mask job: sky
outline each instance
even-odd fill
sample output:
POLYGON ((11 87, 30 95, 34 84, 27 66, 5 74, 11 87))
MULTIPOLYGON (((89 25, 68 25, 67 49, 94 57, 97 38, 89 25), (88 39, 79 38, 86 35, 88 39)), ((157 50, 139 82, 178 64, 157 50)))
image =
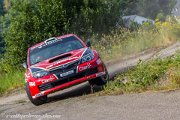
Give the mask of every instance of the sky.
POLYGON ((176 16, 180 16, 180 0, 177 0, 177 3, 172 13, 176 16))

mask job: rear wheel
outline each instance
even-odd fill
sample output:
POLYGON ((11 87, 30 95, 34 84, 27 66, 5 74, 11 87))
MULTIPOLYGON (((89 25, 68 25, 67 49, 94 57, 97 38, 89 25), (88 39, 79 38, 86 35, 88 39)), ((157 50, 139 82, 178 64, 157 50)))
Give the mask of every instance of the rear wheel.
POLYGON ((107 83, 109 79, 109 75, 107 70, 105 66, 105 70, 106 74, 103 76, 90 80, 89 83, 90 85, 94 85, 101 86, 106 85, 106 83, 107 83))
POLYGON ((33 99, 30 93, 30 91, 27 83, 26 82, 25 88, 27 95, 29 99, 33 104, 37 106, 40 105, 41 105, 47 102, 47 95, 40 97, 36 99, 33 99))

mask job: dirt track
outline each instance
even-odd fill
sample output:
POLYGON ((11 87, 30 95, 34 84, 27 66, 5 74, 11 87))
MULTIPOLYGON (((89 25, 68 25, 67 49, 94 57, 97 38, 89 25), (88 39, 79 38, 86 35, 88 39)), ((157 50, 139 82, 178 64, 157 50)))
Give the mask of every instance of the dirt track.
MULTIPOLYGON (((55 117, 60 120, 98 120, 102 119, 107 120, 115 120, 119 119, 126 120, 135 120, 133 119, 142 120, 148 119, 151 120, 180 120, 180 91, 165 92, 151 93, 134 94, 114 96, 103 96, 99 97, 90 94, 90 87, 88 83, 85 83, 80 85, 72 87, 72 88, 52 94, 49 98, 49 102, 46 104, 37 107, 32 105, 28 100, 24 91, 12 94, 12 95, 0 98, 0 119, 11 119, 9 118, 16 119, 14 118, 21 119, 19 118, 28 119, 55 119, 55 117), (54 117, 49 115, 57 115, 54 117), (40 114, 42 118, 39 117, 40 114)), ((107 63, 108 70, 112 78, 116 73, 125 72, 127 69, 136 65, 140 59, 145 61, 159 57, 162 58, 173 55, 177 50, 180 50, 180 43, 177 43, 159 52, 155 51, 144 53, 121 60, 112 62, 113 64, 107 63)), ((102 89, 97 87, 94 90, 99 91, 102 89)))

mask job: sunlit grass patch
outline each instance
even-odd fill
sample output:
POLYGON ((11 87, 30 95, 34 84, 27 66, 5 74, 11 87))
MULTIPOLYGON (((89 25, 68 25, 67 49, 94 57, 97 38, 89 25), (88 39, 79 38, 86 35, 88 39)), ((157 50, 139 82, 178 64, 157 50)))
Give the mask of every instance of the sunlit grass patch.
POLYGON ((3 93, 11 91, 15 89, 23 87, 24 83, 24 73, 20 71, 13 71, 15 72, 5 73, 0 75, 0 95, 4 94, 3 93))
POLYGON ((105 88, 104 92, 109 94, 124 93, 140 92, 153 89, 155 90, 160 89, 172 89, 180 87, 180 54, 170 58, 167 58, 163 60, 159 59, 151 61, 147 63, 143 62, 141 62, 133 69, 128 71, 127 73, 118 75, 115 79, 115 80, 108 83, 105 87, 105 88))

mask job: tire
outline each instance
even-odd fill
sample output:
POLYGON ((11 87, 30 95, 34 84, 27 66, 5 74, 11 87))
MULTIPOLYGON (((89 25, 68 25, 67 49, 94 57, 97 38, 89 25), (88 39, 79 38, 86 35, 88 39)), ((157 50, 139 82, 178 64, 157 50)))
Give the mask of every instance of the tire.
POLYGON ((36 99, 33 99, 30 93, 29 87, 27 83, 25 85, 25 90, 29 99, 33 105, 34 104, 36 106, 42 105, 43 104, 47 102, 47 95, 40 97, 36 99))
POLYGON ((109 79, 109 76, 106 66, 105 69, 106 74, 103 76, 90 80, 89 83, 90 85, 94 85, 101 86, 106 85, 106 83, 107 83, 109 79))

